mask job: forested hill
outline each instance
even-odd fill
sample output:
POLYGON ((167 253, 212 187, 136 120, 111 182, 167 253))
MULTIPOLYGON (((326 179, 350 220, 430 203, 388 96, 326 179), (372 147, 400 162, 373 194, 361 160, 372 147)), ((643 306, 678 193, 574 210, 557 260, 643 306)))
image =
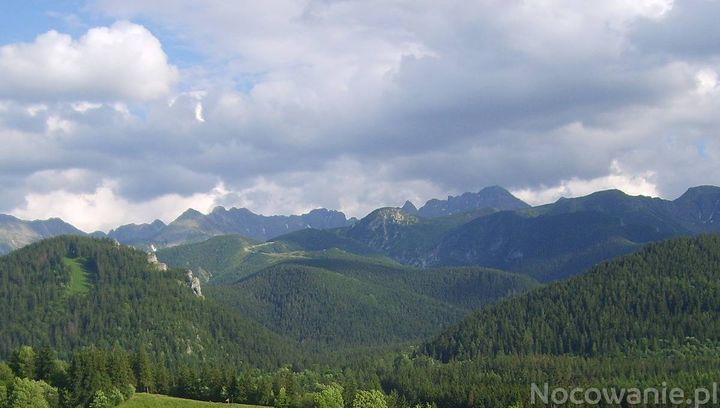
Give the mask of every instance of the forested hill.
POLYGON ((658 350, 691 339, 699 344, 717 347, 720 342, 720 236, 702 236, 693 238, 679 238, 651 245, 637 253, 599 265, 586 274, 567 281, 556 283, 516 298, 501 302, 472 315, 425 346, 426 353, 445 361, 453 359, 471 359, 484 355, 510 354, 595 355, 618 352, 658 350))
POLYGON ((382 346, 410 341, 421 341, 439 333, 446 327, 459 321, 469 312, 504 297, 523 293, 538 286, 537 282, 524 276, 480 268, 441 268, 423 269, 408 267, 385 261, 353 256, 339 251, 329 251, 323 254, 306 253, 304 257, 281 262, 264 268, 232 285, 207 286, 207 293, 249 318, 261 323, 273 331, 313 349, 326 350, 337 350, 361 346, 382 346))
POLYGON ((105 240, 76 237, 59 237, 33 244, 0 258, 0 329, 0 359, 7 358, 10 351, 22 345, 50 346, 64 353, 89 345, 108 348, 116 342, 124 349, 136 349, 141 344, 155 356, 171 365, 180 358, 231 363, 242 361, 264 368, 288 361, 291 351, 284 341, 260 326, 227 312, 211 300, 195 296, 188 286, 186 272, 178 269, 163 271, 148 261, 146 253, 105 240))
POLYGON ((418 268, 402 265, 385 257, 355 255, 339 249, 309 250, 331 245, 352 248, 360 244, 327 231, 306 230, 291 234, 291 238, 260 244, 238 236, 222 236, 198 243, 163 249, 158 252, 158 257, 170 265, 190 268, 207 280, 202 291, 209 297, 236 311, 239 315, 257 322, 286 338, 294 340, 312 349, 333 350, 350 347, 387 345, 399 342, 424 340, 441 332, 443 328, 458 322, 469 312, 505 297, 523 293, 538 286, 537 281, 525 276, 477 267, 445 268, 418 268))

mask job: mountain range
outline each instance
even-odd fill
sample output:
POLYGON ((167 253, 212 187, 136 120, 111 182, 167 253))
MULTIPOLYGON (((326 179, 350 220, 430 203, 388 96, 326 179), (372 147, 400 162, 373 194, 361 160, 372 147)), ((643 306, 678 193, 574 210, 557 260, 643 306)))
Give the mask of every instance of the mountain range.
POLYGON ((324 209, 316 209, 302 215, 278 216, 265 216, 256 214, 244 208, 231 208, 217 207, 208 214, 203 214, 193 209, 189 209, 172 222, 166 225, 161 221, 157 220, 150 224, 132 225, 126 225, 110 231, 107 236, 127 245, 165 247, 204 240, 214 236, 232 234, 237 234, 258 240, 264 240, 290 232, 306 228, 323 229, 343 227, 351 224, 355 220, 349 219, 341 212, 324 209))
MULTIPOLYGON (((348 240, 363 244, 366 248, 405 264, 425 267, 434 266, 482 266, 526 274, 542 282, 546 282, 578 274, 604 260, 635 251, 647 243, 678 236, 720 232, 720 187, 702 186, 689 189, 685 194, 673 201, 641 196, 630 196, 618 190, 601 191, 584 197, 561 199, 554 203, 541 206, 501 211, 490 208, 433 218, 423 218, 398 208, 378 209, 349 227, 326 231, 324 241, 326 249, 340 246, 337 240, 342 239, 344 248, 349 248, 348 240)), ((303 239, 295 233, 272 239, 276 241, 291 240, 300 246, 303 239)), ((317 235, 313 240, 313 248, 320 249, 317 235)))
MULTIPOLYGON (((0 309, 14 311, 0 316, 0 356, 17 368, 21 345, 56 348, 61 358, 72 358, 67 372, 78 373, 78 361, 72 354, 84 350, 117 348, 149 353, 158 372, 150 375, 168 394, 219 401, 227 398, 222 390, 251 383, 243 400, 267 406, 278 405, 283 393, 308 406, 330 381, 343 385, 348 401, 361 389, 376 389, 388 396, 388 406, 408 408, 427 402, 453 408, 528 406, 527 385, 533 382, 588 387, 611 385, 654 386, 660 380, 691 390, 718 376, 717 360, 720 356, 720 240, 717 236, 720 187, 694 187, 674 201, 625 194, 613 189, 542 206, 505 209, 489 206, 427 218, 409 206, 382 208, 346 225, 324 229, 303 227, 265 240, 222 232, 240 226, 238 210, 217 209, 207 216, 189 210, 173 228, 160 222, 123 230, 127 237, 187 236, 148 254, 142 238, 137 249, 105 237, 64 236, 41 240, 0 257, 0 309)), ((35 222, 33 234, 50 234, 56 230, 35 222)), ((18 219, 2 218, 10 224, 30 228, 18 219)), ((60 231, 68 225, 51 219, 60 231)))
MULTIPOLYGON (((191 209, 169 224, 158 221, 148 224, 122 226, 105 234, 92 234, 99 237, 106 236, 123 243, 146 249, 153 247, 162 248, 203 241, 216 236, 236 234, 258 242, 279 242, 306 251, 338 249, 361 256, 374 254, 385 256, 402 264, 419 267, 478 266, 517 272, 545 282, 575 275, 606 259, 636 251, 644 244, 677 236, 720 232, 720 188, 712 186, 693 187, 675 200, 628 195, 618 190, 601 191, 582 197, 561 199, 552 204, 530 207, 500 187, 488 187, 477 193, 468 193, 445 200, 431 200, 418 210, 410 201, 401 207, 380 208, 359 220, 349 219, 341 212, 319 209, 300 216, 261 216, 244 209, 218 207, 207 215, 191 209)), ((78 230, 59 220, 25 222, 5 215, 0 221, 2 248, 7 251, 41 238, 61 234, 83 234, 78 230)))
MULTIPOLYGON (((347 218, 342 212, 320 208, 301 215, 279 215, 267 216, 256 214, 246 208, 231 208, 217 207, 208 214, 203 214, 193 209, 188 209, 176 219, 168 224, 160 220, 142 224, 129 224, 117 227, 107 233, 95 232, 88 234, 95 237, 109 237, 122 243, 148 249, 152 245, 156 247, 164 247, 199 241, 218 235, 235 234, 262 241, 284 234, 303 229, 329 229, 349 226, 357 222, 355 218, 347 218)), ((5 253, 41 239, 59 235, 84 235, 85 233, 59 219, 24 221, 8 215, 0 215, 0 254, 5 253)), ((466 193, 457 197, 449 196, 447 200, 431 200, 417 212, 420 216, 433 217, 465 212, 481 208, 511 209, 527 207, 527 205, 500 187, 488 187, 477 193, 466 193)), ((408 202, 410 206, 417 211, 413 205, 408 202)))

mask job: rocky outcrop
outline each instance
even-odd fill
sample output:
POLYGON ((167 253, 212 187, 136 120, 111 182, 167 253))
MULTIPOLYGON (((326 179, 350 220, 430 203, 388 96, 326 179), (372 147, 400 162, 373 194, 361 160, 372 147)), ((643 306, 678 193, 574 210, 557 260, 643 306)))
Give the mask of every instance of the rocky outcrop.
POLYGON ((187 272, 188 285, 192 291, 195 296, 199 297, 203 297, 202 293, 201 284, 199 277, 195 276, 192 271, 188 269, 187 272))
POLYGON ((149 252, 147 257, 148 263, 149 263, 154 266, 157 270, 162 271, 162 272, 167 271, 168 267, 167 264, 160 262, 159 261, 155 252, 149 252))

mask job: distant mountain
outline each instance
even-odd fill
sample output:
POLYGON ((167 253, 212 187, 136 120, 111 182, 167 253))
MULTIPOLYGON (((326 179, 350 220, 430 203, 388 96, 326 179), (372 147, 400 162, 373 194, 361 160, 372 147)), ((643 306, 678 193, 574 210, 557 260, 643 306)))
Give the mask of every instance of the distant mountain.
POLYGON ((190 208, 168 225, 164 225, 161 221, 156 221, 152 224, 134 225, 124 226, 112 231, 108 235, 122 243, 140 246, 153 244, 159 247, 167 247, 192 242, 198 242, 216 236, 230 234, 238 234, 253 239, 263 241, 283 234, 308 228, 325 229, 342 227, 350 225, 354 220, 348 220, 342 212, 323 209, 316 209, 302 215, 278 216, 265 216, 256 214, 244 208, 229 208, 217 207, 207 215, 190 208))
POLYGON ((555 203, 525 210, 493 214, 472 221, 447 234, 426 263, 434 265, 480 265, 525 273, 543 281, 558 279, 579 273, 603 260, 637 250, 643 244, 676 236, 710 232, 720 232, 720 224, 712 222, 714 209, 707 204, 714 200, 720 189, 714 187, 690 191, 675 201, 639 196, 630 196, 618 190, 604 191, 573 199, 561 199, 555 203))
POLYGON ((417 207, 410 201, 408 199, 400 209, 404 212, 408 214, 415 215, 417 215, 418 211, 417 207))
POLYGON ((155 220, 154 222, 147 224, 127 224, 110 231, 107 236, 112 238, 124 244, 131 245, 142 245, 151 242, 152 238, 158 235, 166 226, 166 224, 160 220, 155 220))
POLYGON ((687 229, 699 232, 716 232, 720 231, 720 188, 713 186, 700 186, 698 187, 690 188, 687 192, 673 202, 670 210, 677 218, 682 225, 687 229))
POLYGON ((22 247, 31 243, 42 239, 60 235, 85 235, 84 232, 57 218, 53 218, 46 220, 27 221, 21 220, 12 216, 0 214, 0 255, 22 247))
POLYGON ((678 238, 648 246, 635 254, 601 264, 582 276, 556 283, 513 299, 503 301, 475 313, 425 346, 426 353, 445 361, 471 359, 503 353, 507 355, 528 354, 559 355, 566 354, 587 356, 633 352, 646 354, 690 342, 695 350, 706 346, 715 351, 720 331, 720 236, 702 236, 691 238, 678 238))
MULTIPOLYGON (((601 191, 582 197, 560 200, 548 205, 501 211, 487 208, 448 216, 429 218, 412 213, 413 204, 407 203, 401 208, 384 208, 374 211, 350 227, 341 228, 328 232, 362 244, 374 251, 406 264, 418 266, 481 266, 523 273, 545 282, 578 274, 604 260, 635 251, 647 243, 678 236, 720 232, 720 187, 704 186, 689 189, 685 194, 673 201, 641 196, 630 196, 618 190, 601 191)), ((333 246, 332 240, 327 240, 326 246, 333 246)))
POLYGON ((487 208, 499 211, 529 208, 530 206, 510 193, 510 192, 503 188, 498 186, 489 186, 476 193, 467 192, 459 196, 450 196, 445 200, 434 199, 430 200, 416 212, 419 216, 427 218, 432 218, 453 215, 479 209, 487 208))
POLYGON ((430 256, 446 234, 472 220, 496 212, 489 208, 460 213, 456 215, 432 218, 424 218, 410 214, 399 208, 382 208, 374 211, 350 227, 334 231, 338 234, 364 244, 371 249, 388 256, 402 263, 417 266, 427 266, 430 256))

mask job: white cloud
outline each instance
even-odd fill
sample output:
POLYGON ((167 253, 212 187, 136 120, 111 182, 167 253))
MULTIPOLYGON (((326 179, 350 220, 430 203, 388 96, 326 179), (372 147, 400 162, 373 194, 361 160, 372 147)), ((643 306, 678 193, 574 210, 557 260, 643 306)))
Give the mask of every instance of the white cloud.
POLYGON ((118 194, 116 182, 110 180, 106 180, 93 191, 84 193, 74 193, 61 189, 44 193, 30 193, 25 198, 25 203, 9 213, 15 216, 26 219, 43 219, 51 217, 58 217, 87 232, 98 230, 106 231, 120 225, 133 222, 138 223, 154 219, 160 219, 168 223, 185 210, 192 207, 202 212, 209 212, 218 200, 227 193, 221 184, 207 192, 194 194, 189 196, 182 196, 175 194, 166 194, 144 202, 137 203, 129 201, 118 194))
POLYGON ((203 107, 202 102, 197 102, 196 106, 195 107, 195 118, 198 122, 203 123, 205 122, 205 119, 203 115, 203 107))
POLYGON ((563 180, 558 184, 550 187, 544 186, 515 190, 511 192, 524 201, 532 205, 540 205, 554 202, 563 197, 567 198, 583 196, 598 191, 613 189, 618 189, 630 195, 641 195, 655 197, 659 196, 658 189, 653 181, 654 175, 651 171, 639 175, 625 174, 617 161, 613 161, 608 175, 587 180, 574 177, 567 180, 563 180))
POLYGON ((718 75, 714 70, 710 69, 702 69, 696 74, 697 88, 697 92, 702 95, 712 93, 716 91, 718 86, 718 75))
POLYGON ((109 26, 93 28, 77 40, 68 35, 50 31, 37 37, 34 42, 10 44, 0 47, 0 97, 8 99, 39 101, 51 100, 114 101, 126 100, 139 101, 150 100, 167 95, 178 78, 177 68, 170 65, 158 39, 143 26, 122 21, 109 26))

